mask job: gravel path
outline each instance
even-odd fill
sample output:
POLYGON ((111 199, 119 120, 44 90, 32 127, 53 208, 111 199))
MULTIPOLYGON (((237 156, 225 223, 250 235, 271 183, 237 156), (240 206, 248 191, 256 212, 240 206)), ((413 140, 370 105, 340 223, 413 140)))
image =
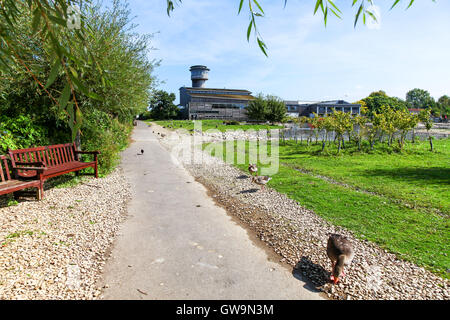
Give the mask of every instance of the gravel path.
POLYGON ((112 174, 100 179, 89 178, 73 188, 53 188, 45 191, 45 199, 38 202, 33 200, 20 202, 18 205, 0 208, 0 299, 94 299, 100 295, 101 290, 96 284, 118 227, 126 213, 126 203, 129 198, 129 189, 121 169, 116 169, 112 174))
MULTIPOLYGON (((245 173, 217 159, 205 154, 198 148, 190 148, 190 152, 198 159, 203 156, 203 163, 195 164, 188 161, 184 162, 185 166, 195 178, 207 187, 218 204, 226 208, 228 212, 236 216, 250 228, 280 256, 280 260, 290 264, 296 272, 304 275, 331 298, 336 299, 442 299, 446 300, 450 298, 449 282, 416 265, 399 259, 394 255, 366 241, 356 239, 350 231, 331 225, 313 212, 302 207, 295 201, 269 188, 262 192, 253 184, 245 173), (346 277, 337 285, 332 285, 327 281, 330 269, 330 261, 326 254, 326 244, 329 233, 339 233, 348 237, 354 245, 356 253, 351 267, 346 269, 346 277)), ((166 134, 160 141, 168 149, 179 148, 170 132, 156 125, 152 125, 152 130, 166 134)))

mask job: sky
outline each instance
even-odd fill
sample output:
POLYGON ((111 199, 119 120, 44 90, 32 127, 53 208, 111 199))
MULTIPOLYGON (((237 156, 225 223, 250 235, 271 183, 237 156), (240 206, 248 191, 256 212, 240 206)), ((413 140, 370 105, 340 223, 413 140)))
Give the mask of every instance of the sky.
POLYGON ((166 12, 166 0, 129 0, 131 13, 137 26, 136 31, 143 34, 154 34, 152 44, 155 49, 149 52, 149 58, 160 60, 160 65, 153 74, 160 80, 159 88, 176 94, 179 103, 179 87, 191 85, 189 67, 193 65, 206 65, 210 70, 206 87, 213 88, 246 89, 255 94, 259 93, 276 95, 285 100, 320 101, 340 99, 352 102, 365 98, 373 91, 383 90, 389 95, 405 99, 406 93, 413 88, 425 89, 436 99, 445 94, 450 95, 450 0, 416 0, 411 8, 405 10, 410 0, 402 0, 394 9, 389 10, 394 0, 374 0, 378 23, 370 23, 353 26, 356 8, 352 8, 349 0, 334 0, 342 12, 342 20, 330 14, 325 28, 321 13, 313 14, 315 0, 288 0, 285 8, 283 0, 260 0, 266 16, 257 20, 258 29, 267 46, 268 58, 261 52, 253 35, 247 43, 246 33, 249 20, 248 8, 245 0, 242 12, 238 15, 239 0, 183 0, 169 17, 166 12))

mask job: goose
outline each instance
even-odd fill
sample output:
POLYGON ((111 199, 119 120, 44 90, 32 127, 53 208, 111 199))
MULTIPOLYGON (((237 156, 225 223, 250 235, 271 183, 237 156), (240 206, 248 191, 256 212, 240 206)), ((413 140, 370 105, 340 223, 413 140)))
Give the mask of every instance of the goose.
POLYGON ((330 234, 327 245, 327 254, 330 259, 332 263, 332 267, 330 279, 335 285, 339 280, 345 276, 344 267, 350 265, 354 256, 354 252, 353 247, 350 241, 345 237, 341 235, 337 234, 330 234))
POLYGON ((255 184, 261 185, 261 190, 264 190, 264 187, 272 178, 268 176, 258 176, 254 177, 253 175, 252 180, 252 182, 257 183, 255 184))
POLYGON ((253 174, 256 174, 258 170, 257 166, 254 164, 249 164, 248 169, 251 175, 253 176, 253 174))

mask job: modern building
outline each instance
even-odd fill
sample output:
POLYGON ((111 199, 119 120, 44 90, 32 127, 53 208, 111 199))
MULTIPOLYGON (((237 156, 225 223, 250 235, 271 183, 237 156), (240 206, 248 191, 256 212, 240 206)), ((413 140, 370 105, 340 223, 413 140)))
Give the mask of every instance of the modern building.
POLYGON ((248 119, 246 112, 246 108, 250 101, 254 99, 250 91, 239 89, 230 89, 206 88, 205 84, 208 79, 208 72, 211 70, 204 66, 200 65, 190 66, 192 87, 180 87, 180 106, 184 111, 184 117, 191 120, 202 119, 226 119, 242 121, 248 119))
POLYGON ((293 116, 303 116, 312 117, 314 112, 320 116, 323 116, 327 114, 332 113, 334 110, 339 111, 347 112, 353 114, 353 115, 360 114, 361 104, 352 104, 347 102, 343 100, 335 100, 331 101, 312 102, 300 101, 285 101, 286 106, 288 115, 293 116))

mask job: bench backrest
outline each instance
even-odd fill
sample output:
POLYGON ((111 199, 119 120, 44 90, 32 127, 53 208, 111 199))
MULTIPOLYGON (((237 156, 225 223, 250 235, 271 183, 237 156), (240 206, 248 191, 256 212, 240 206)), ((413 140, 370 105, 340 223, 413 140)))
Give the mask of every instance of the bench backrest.
POLYGON ((10 171, 8 166, 7 157, 3 155, 0 155, 0 182, 4 182, 11 179, 10 171))
POLYGON ((69 143, 63 144, 37 147, 25 149, 9 150, 9 155, 10 155, 13 166, 15 166, 17 162, 42 162, 48 167, 53 167, 61 165, 70 162, 77 161, 74 151, 75 147, 74 143, 69 143))

